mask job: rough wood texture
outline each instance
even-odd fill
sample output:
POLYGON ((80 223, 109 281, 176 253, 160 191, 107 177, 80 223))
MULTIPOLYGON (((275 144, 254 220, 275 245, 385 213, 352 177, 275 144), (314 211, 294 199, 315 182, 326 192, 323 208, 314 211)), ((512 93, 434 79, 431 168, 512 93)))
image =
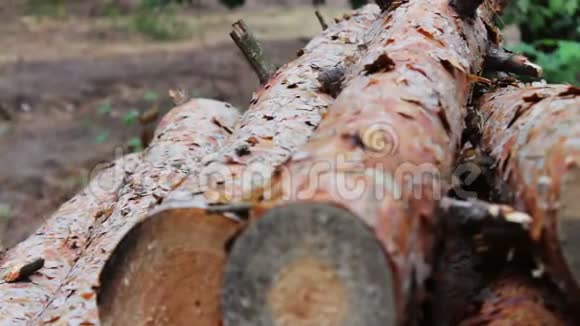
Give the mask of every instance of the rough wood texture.
POLYGON ((95 225, 72 268, 63 281, 55 284, 60 284, 56 295, 46 299, 47 303, 35 322, 51 322, 55 324, 65 324, 98 323, 95 291, 99 285, 99 274, 109 254, 124 234, 150 211, 172 189, 181 183, 188 173, 199 168, 201 158, 217 150, 231 133, 231 129, 239 115, 237 110, 228 104, 212 100, 196 99, 174 109, 165 116, 160 123, 152 143, 141 155, 141 160, 120 191, 115 207, 102 216, 95 225))
MULTIPOLYGON (((479 73, 488 42, 485 23, 479 15, 469 20, 461 20, 446 0, 425 0, 402 3, 395 9, 382 15, 369 32, 363 59, 356 65, 355 76, 339 96, 309 143, 277 172, 270 195, 271 200, 255 210, 257 215, 282 201, 302 201, 333 202, 348 209, 372 227, 388 256, 395 281, 395 297, 398 323, 403 325, 409 317, 417 317, 411 311, 424 296, 424 283, 431 271, 431 253, 433 244, 434 210, 435 205, 447 188, 444 182, 450 176, 452 162, 461 137, 466 104, 470 90, 469 75, 479 73)), ((490 9, 482 7, 479 12, 487 18, 492 16, 490 9)))
MULTIPOLYGON (((223 150, 205 160, 206 168, 191 175, 178 187, 168 195, 161 208, 127 235, 116 249, 103 278, 103 292, 99 295, 101 319, 108 325, 115 321, 140 322, 148 320, 169 321, 173 324, 187 324, 193 314, 205 325, 215 325, 222 322, 217 299, 220 293, 222 272, 228 246, 232 236, 243 225, 242 220, 250 208, 246 205, 235 204, 238 200, 247 199, 245 193, 261 192, 261 187, 270 177, 272 170, 288 158, 295 148, 307 141, 333 97, 320 91, 321 83, 318 79, 323 70, 338 66, 344 58, 354 54, 365 30, 378 15, 378 10, 374 5, 358 11, 347 20, 332 26, 306 46, 301 57, 281 69, 273 79, 262 88, 251 106, 235 129, 223 150), (191 274, 178 290, 158 284, 157 274, 147 272, 152 268, 158 271, 170 271, 176 267, 171 258, 186 251, 193 257, 203 257, 203 262, 196 260, 180 261, 179 273, 166 273, 164 284, 179 280, 188 270, 191 274), (162 311, 151 307, 158 295, 165 291, 175 292, 175 301, 167 298, 164 303, 168 310, 162 311), (260 175, 257 184, 240 174, 244 171, 260 175), (156 227, 172 231, 165 234, 156 234, 146 231, 156 227), (140 294, 129 301, 129 294, 136 291, 137 286, 140 294), (154 240, 159 244, 151 248, 142 246, 154 240), (204 239, 204 241, 186 243, 186 239, 204 239), (141 254, 146 249, 146 257, 151 257, 152 263, 141 254), (181 309, 186 301, 194 304, 181 309), (120 260, 124 262, 121 266, 112 262, 120 260), (120 284, 121 280, 127 280, 128 284, 120 284), (219 206, 215 203, 227 203, 219 206)), ((259 199, 259 195, 249 194, 250 198, 259 199)))
POLYGON ((537 244, 542 260, 550 274, 573 302, 580 303, 578 284, 580 277, 580 236, 580 173, 580 110, 580 88, 568 85, 555 85, 542 87, 525 87, 511 86, 499 89, 482 97, 479 103, 479 108, 484 117, 482 147, 497 159, 498 187, 507 193, 506 200, 513 202, 516 208, 528 212, 533 219, 529 233, 532 240, 537 244))
POLYGON ((60 207, 33 235, 10 250, 0 262, 0 269, 4 269, 22 262, 36 260, 40 258, 44 259, 44 267, 29 277, 30 281, 25 281, 13 283, 4 283, 0 281, 0 325, 21 325, 26 324, 43 309, 52 295, 56 292, 70 270, 88 242, 90 234, 95 222, 108 213, 117 199, 117 193, 124 181, 125 176, 133 171, 139 160, 137 154, 131 154, 104 166, 102 170, 92 177, 89 185, 81 192, 60 207))
POLYGON ((205 167, 198 177, 188 179, 175 191, 170 194, 168 200, 188 201, 204 207, 209 204, 259 200, 262 196, 262 187, 268 183, 274 169, 289 158, 295 150, 306 143, 314 130, 320 122, 334 98, 321 90, 322 84, 318 77, 325 71, 343 65, 354 57, 366 31, 379 14, 377 6, 368 5, 348 15, 346 19, 333 25, 309 42, 298 58, 279 69, 269 82, 258 90, 254 95, 249 108, 236 125, 233 135, 221 151, 206 159, 205 167))
POLYGON ((546 287, 543 281, 518 274, 506 274, 499 277, 483 290, 478 296, 481 301, 480 306, 470 317, 457 324, 463 326, 489 325, 493 326, 516 325, 543 326, 547 325, 554 326, 575 325, 564 318, 561 310, 554 308, 561 304, 560 300, 554 297, 554 291, 546 287))
POLYGON ((269 57, 264 52, 262 47, 242 19, 232 25, 233 30, 230 34, 232 39, 244 54, 248 62, 252 67, 257 75, 261 84, 263 84, 268 81, 275 72, 276 68, 271 62, 269 57))

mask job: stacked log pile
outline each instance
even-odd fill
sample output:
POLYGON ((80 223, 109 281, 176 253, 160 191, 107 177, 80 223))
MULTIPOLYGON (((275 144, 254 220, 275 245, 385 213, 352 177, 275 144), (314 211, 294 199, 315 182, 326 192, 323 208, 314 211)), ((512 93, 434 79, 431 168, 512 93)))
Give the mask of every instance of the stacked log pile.
POLYGON ((0 325, 40 324, 79 325, 420 325, 567 325, 578 321, 580 264, 579 205, 574 201, 580 194, 580 110, 580 90, 572 85, 524 85, 511 79, 487 80, 488 72, 517 73, 539 78, 542 70, 524 57, 501 49, 501 35, 492 22, 506 1, 418 0, 414 1, 381 1, 347 14, 328 26, 317 12, 324 31, 298 52, 298 58, 276 70, 243 22, 235 23, 232 36, 258 74, 261 85, 243 116, 227 103, 198 99, 174 108, 161 122, 150 146, 142 153, 120 158, 96 176, 86 190, 61 207, 39 231, 0 259, 0 325), (484 166, 486 189, 473 188, 482 200, 451 198, 455 173, 467 147, 493 163, 484 166))

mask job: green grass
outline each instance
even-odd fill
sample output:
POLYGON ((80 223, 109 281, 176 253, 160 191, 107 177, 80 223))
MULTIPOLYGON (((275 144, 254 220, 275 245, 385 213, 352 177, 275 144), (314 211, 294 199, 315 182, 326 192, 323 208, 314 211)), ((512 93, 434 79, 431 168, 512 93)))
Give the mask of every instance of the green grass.
POLYGON ((157 10, 143 9, 130 18, 130 24, 132 29, 156 41, 165 41, 185 38, 191 35, 191 31, 190 27, 186 22, 179 19, 174 13, 164 10, 157 10))
POLYGON ((64 4, 63 0, 28 0, 28 5, 31 14, 35 16, 56 17, 61 17, 66 15, 66 8, 64 4))

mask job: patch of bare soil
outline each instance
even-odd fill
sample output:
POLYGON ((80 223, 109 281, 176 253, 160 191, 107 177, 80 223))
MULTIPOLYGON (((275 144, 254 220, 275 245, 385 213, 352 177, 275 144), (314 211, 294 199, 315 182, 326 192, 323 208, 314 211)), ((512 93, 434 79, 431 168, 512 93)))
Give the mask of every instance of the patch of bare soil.
MULTIPOLYGON (((140 113, 153 108, 163 112, 172 106, 168 93, 169 89, 180 88, 190 95, 214 98, 231 102, 242 109, 246 108, 252 91, 257 87, 257 79, 235 46, 228 43, 201 48, 194 46, 187 49, 167 49, 162 46, 156 51, 151 49, 141 52, 109 54, 105 56, 77 56, 59 59, 55 57, 44 60, 37 58, 20 61, 5 60, 0 67, 0 241, 4 247, 11 247, 34 231, 59 205, 77 192, 86 182, 87 175, 96 164, 113 158, 115 148, 120 146, 126 149, 129 141, 154 126, 141 127, 138 123, 130 123, 131 115, 136 110, 140 113)), ((288 62, 304 43, 304 39, 294 39, 284 41, 267 41, 265 47, 277 63, 288 62)))

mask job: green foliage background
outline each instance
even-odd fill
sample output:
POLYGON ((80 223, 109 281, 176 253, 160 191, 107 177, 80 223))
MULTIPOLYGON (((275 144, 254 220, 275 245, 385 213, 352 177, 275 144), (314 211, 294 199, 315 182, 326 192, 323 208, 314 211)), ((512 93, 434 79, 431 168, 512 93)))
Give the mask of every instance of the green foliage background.
POLYGON ((546 80, 553 83, 565 83, 580 84, 580 0, 512 0, 511 4, 501 18, 499 24, 509 25, 514 24, 518 25, 522 35, 522 42, 512 47, 514 51, 526 54, 536 63, 544 68, 546 80))

